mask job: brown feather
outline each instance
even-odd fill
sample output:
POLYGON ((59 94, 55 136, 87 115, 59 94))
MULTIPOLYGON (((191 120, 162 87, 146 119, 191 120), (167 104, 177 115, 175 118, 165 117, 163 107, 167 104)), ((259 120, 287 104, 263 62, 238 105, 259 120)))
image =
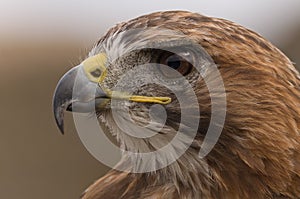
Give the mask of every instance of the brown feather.
MULTIPOLYGON (((207 172, 202 161, 198 159, 197 153, 200 145, 196 143, 177 162, 156 172, 142 174, 124 173, 113 170, 89 187, 83 196, 83 199, 122 198, 221 198, 225 199, 248 198, 290 198, 300 198, 300 78, 293 65, 286 56, 269 42, 256 33, 227 20, 207 17, 199 14, 181 11, 171 11, 169 12, 159 12, 143 16, 125 23, 120 24, 113 28, 99 41, 98 45, 115 33, 134 28, 159 27, 179 31, 201 44, 217 64, 224 81, 227 98, 227 111, 226 122, 220 139, 214 149, 206 158, 208 165, 207 172)), ((200 80, 196 91, 199 99, 204 121, 209 122, 210 101, 204 82, 200 80)), ((213 81, 213 73, 210 80, 213 81)))

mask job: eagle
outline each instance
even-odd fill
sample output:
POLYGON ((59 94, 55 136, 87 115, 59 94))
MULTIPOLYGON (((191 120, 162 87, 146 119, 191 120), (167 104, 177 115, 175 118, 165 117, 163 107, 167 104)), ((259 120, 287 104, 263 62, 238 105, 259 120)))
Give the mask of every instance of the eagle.
POLYGON ((59 82, 54 93, 53 104, 54 115, 59 129, 63 132, 63 119, 65 111, 88 114, 95 114, 101 126, 105 126, 106 131, 116 138, 117 145, 123 151, 121 160, 112 170, 88 187, 81 197, 85 199, 127 199, 178 198, 183 199, 196 198, 214 199, 218 198, 227 199, 252 198, 289 199, 300 198, 300 76, 291 62, 281 51, 260 35, 242 26, 228 20, 210 17, 187 11, 165 11, 148 14, 114 26, 96 43, 83 62, 66 73, 59 82), (161 154, 145 158, 140 155, 157 151, 167 146, 171 146, 161 154), (202 156, 201 149, 206 149, 202 156))

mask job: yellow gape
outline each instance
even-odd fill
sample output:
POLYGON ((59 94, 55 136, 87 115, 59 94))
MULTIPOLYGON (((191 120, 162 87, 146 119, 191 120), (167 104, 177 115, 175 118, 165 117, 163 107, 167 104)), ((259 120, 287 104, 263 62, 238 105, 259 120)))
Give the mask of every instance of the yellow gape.
POLYGON ((172 101, 170 97, 151 97, 134 95, 130 95, 123 92, 115 91, 112 92, 110 89, 102 88, 104 87, 100 85, 105 79, 107 75, 106 67, 107 57, 105 53, 100 53, 96 55, 91 57, 90 57, 83 62, 83 65, 84 71, 90 81, 98 83, 99 85, 107 95, 109 98, 118 99, 123 99, 132 101, 136 102, 147 103, 168 104, 172 101))

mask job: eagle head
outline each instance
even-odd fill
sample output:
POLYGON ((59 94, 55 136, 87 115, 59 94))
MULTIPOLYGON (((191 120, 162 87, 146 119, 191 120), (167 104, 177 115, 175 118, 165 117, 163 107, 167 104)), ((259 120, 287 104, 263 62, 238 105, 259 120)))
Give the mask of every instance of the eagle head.
POLYGON ((288 58, 269 42, 256 33, 227 20, 208 17, 199 14, 182 11, 169 11, 152 13, 117 25, 111 29, 98 41, 84 61, 65 74, 58 84, 54 95, 53 108, 58 127, 63 133, 63 114, 65 110, 75 112, 92 114, 98 118, 100 125, 115 137, 122 152, 122 159, 112 171, 88 188, 83 197, 92 199, 101 198, 296 198, 300 195, 300 76, 288 58))

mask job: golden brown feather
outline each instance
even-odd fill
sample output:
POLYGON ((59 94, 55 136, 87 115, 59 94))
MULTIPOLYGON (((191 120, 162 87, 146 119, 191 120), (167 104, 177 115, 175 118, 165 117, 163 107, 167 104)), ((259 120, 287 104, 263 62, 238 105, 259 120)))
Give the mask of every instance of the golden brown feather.
MULTIPOLYGON (((220 138, 214 149, 206 158, 208 169, 205 173, 203 164, 197 155, 199 147, 190 148, 176 163, 156 172, 140 174, 128 173, 113 170, 89 187, 83 195, 82 199, 122 198, 126 199, 147 198, 205 198, 210 199, 221 198, 225 199, 250 198, 287 198, 292 199, 300 197, 300 78, 290 60, 280 51, 269 42, 254 32, 227 20, 208 17, 198 14, 181 11, 172 11, 168 12, 159 12, 143 16, 125 23, 120 24, 110 30, 98 43, 99 44, 117 32, 135 28, 158 27, 179 31, 196 41, 207 51, 217 65, 223 78, 227 97, 227 109, 226 122, 220 138)), ((204 82, 200 79, 196 92, 200 102, 203 123, 209 123, 210 100, 204 82)))

